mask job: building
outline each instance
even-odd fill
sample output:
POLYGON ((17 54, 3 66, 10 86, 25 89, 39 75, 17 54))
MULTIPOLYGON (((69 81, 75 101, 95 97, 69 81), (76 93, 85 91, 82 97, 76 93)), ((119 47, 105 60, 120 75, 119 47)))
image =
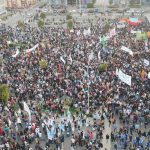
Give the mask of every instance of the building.
POLYGON ((50 0, 50 3, 53 5, 79 5, 81 3, 83 5, 85 5, 93 1, 91 0, 50 0))
POLYGON ((150 0, 141 0, 141 3, 144 5, 150 5, 150 0))
POLYGON ((38 1, 36 0, 5 0, 5 7, 8 9, 16 9, 25 8, 29 7, 33 5, 38 1))
POLYGON ((4 4, 4 0, 0 0, 0 15, 2 15, 6 13, 5 7, 4 4))

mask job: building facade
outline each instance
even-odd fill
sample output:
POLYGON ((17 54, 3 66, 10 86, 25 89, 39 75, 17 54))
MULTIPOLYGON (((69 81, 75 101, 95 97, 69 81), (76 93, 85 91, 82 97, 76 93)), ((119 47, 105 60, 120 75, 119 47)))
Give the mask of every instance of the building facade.
POLYGON ((150 0, 140 0, 143 2, 140 2, 144 5, 150 5, 150 0))
POLYGON ((29 7, 33 5, 38 1, 36 0, 5 0, 5 7, 9 9, 16 9, 25 8, 29 7))
POLYGON ((53 5, 77 5, 81 3, 83 5, 85 5, 93 1, 91 0, 50 0, 50 3, 53 5))

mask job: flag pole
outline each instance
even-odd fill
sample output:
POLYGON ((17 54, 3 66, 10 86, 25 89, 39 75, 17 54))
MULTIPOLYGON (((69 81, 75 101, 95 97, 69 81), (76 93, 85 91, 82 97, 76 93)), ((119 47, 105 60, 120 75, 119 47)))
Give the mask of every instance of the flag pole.
POLYGON ((88 115, 90 111, 90 103, 89 105, 90 101, 89 103, 90 99, 89 98, 90 94, 89 89, 90 91, 89 87, 90 89, 89 84, 90 86, 89 81, 89 59, 88 61, 88 65, 87 69, 88 77, 88 83, 87 81, 88 87, 88 115))

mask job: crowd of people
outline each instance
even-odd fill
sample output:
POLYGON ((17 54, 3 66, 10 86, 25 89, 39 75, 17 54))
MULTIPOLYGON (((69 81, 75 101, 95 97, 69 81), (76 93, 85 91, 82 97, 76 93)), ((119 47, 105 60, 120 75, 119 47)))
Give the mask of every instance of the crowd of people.
POLYGON ((149 86, 150 82, 148 75, 150 68, 149 64, 145 65, 144 60, 150 61, 150 39, 142 40, 138 40, 135 35, 130 31, 148 31, 148 24, 144 21, 137 26, 132 26, 127 24, 122 28, 117 28, 118 19, 115 20, 107 20, 111 28, 115 27, 115 35, 102 42, 99 37, 108 36, 108 31, 103 27, 103 23, 99 23, 88 28, 74 28, 72 31, 61 28, 44 27, 40 29, 26 24, 24 28, 14 27, 14 28, 3 25, 0 32, 1 37, 0 46, 0 53, 2 56, 0 83, 9 85, 10 97, 7 104, 0 103, 0 147, 5 150, 14 149, 18 150, 29 149, 62 149, 65 147, 69 149, 79 149, 98 150, 108 147, 102 142, 104 138, 107 142, 111 141, 111 150, 121 150, 125 149, 134 150, 148 150, 150 147, 150 128, 149 130, 150 117, 149 113, 150 107, 149 94, 150 90, 149 86), (132 82, 131 86, 121 81, 116 73, 116 68, 120 69, 126 74, 132 76, 132 82), (104 137, 105 123, 108 122, 112 132, 104 137), (126 52, 121 50, 121 46, 125 46, 133 51, 133 55, 130 55, 126 52), (101 63, 107 64, 107 68, 104 72, 98 68, 101 63), (40 64, 43 59, 46 65, 43 69, 40 64), (29 108, 29 110, 25 109, 24 102, 29 108), (32 48, 36 45, 36 48, 32 48))

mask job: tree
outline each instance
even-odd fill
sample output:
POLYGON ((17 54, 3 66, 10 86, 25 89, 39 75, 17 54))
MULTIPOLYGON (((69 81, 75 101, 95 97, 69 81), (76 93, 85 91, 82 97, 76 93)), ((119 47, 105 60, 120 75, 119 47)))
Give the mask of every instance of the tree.
POLYGON ((71 20, 70 19, 67 23, 67 27, 68 29, 72 29, 73 27, 73 21, 71 20))
POLYGON ((133 5, 140 4, 140 0, 130 0, 130 5, 133 5))
POLYGON ((112 5, 113 4, 113 0, 109 0, 109 4, 112 5))
POLYGON ((38 23, 38 27, 42 28, 44 26, 44 22, 41 20, 39 20, 38 23))
POLYGON ((72 18, 71 14, 67 14, 66 16, 66 20, 71 20, 72 18))
POLYGON ((0 87, 0 100, 6 104, 9 98, 9 87, 5 84, 1 84, 0 87))
POLYGON ((94 3, 88 3, 87 6, 87 8, 94 8, 94 3))
POLYGON ((99 72, 105 72, 107 69, 108 65, 105 63, 103 63, 99 65, 99 72))
POLYGON ((18 27, 23 28, 25 25, 23 21, 18 21, 17 24, 18 27))
POLYGON ((47 66, 47 61, 43 59, 42 58, 39 62, 40 67, 41 69, 45 69, 47 66))
POLYGON ((43 21, 44 19, 45 21, 46 15, 45 13, 41 13, 40 16, 40 17, 43 21))
POLYGON ((103 32, 106 33, 109 31, 110 27, 110 26, 107 22, 103 28, 103 32))

